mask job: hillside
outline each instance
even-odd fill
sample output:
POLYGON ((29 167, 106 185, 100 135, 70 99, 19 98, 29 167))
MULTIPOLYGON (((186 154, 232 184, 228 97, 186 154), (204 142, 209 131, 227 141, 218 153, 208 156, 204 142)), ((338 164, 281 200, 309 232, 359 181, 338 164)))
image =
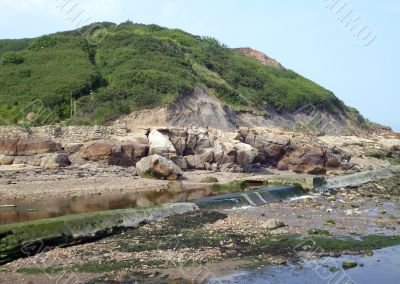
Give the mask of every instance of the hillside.
POLYGON ((249 114, 266 119, 286 113, 291 113, 311 103, 324 113, 334 116, 336 120, 344 122, 348 125, 365 126, 367 122, 353 109, 349 108, 331 92, 296 73, 281 66, 278 62, 250 49, 230 49, 212 38, 195 36, 180 30, 168 29, 154 25, 144 25, 128 22, 118 25, 111 23, 101 23, 107 29, 100 31, 105 38, 99 45, 90 45, 82 34, 88 27, 79 30, 57 33, 32 39, 10 40, 0 40, 0 123, 5 121, 12 124, 26 118, 26 113, 20 110, 37 98, 47 107, 51 109, 59 120, 69 124, 105 124, 124 115, 140 110, 165 106, 194 93, 196 88, 200 88, 209 96, 228 106, 236 114, 249 114))

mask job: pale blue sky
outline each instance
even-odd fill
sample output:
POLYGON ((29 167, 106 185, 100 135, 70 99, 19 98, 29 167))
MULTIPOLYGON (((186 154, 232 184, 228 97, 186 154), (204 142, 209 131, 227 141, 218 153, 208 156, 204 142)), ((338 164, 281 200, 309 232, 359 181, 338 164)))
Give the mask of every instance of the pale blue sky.
POLYGON ((84 21, 91 17, 90 21, 110 21, 119 23, 128 19, 140 23, 154 23, 168 27, 179 28, 198 35, 207 35, 215 37, 230 47, 251 47, 259 50, 276 59, 288 68, 292 69, 331 90, 348 105, 356 107, 364 115, 371 120, 390 126, 400 132, 400 71, 400 0, 338 0, 340 5, 330 9, 325 7, 336 0, 218 0, 189 1, 179 0, 148 0, 144 1, 128 0, 18 0, 0 0, 0 38, 11 38, 32 37, 63 30, 73 29, 79 21, 84 21), (339 7, 346 5, 341 12, 348 11, 350 6, 354 11, 349 17, 359 18, 360 28, 368 26, 360 37, 366 36, 369 29, 373 33, 364 41, 356 38, 346 25, 337 20, 339 7), (75 21, 68 19, 75 12, 80 16, 75 21), (368 46, 363 46, 375 36, 377 38, 368 46), (67 3, 64 9, 57 7, 63 3, 67 3), (69 15, 67 11, 75 7, 69 15))

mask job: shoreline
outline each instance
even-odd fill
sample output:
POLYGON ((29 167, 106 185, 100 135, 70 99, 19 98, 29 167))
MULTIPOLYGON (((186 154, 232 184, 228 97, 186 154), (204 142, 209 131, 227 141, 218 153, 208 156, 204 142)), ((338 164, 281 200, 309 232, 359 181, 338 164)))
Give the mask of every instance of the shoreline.
POLYGON ((219 183, 226 183, 233 182, 236 178, 248 176, 251 174, 235 173, 230 173, 206 171, 193 171, 184 173, 184 179, 179 181, 172 181, 142 178, 137 176, 135 168, 108 167, 100 167, 98 165, 91 167, 70 167, 57 169, 53 170, 36 168, 20 169, 2 171, 0 166, 0 203, 4 200, 32 199, 37 200, 52 198, 67 198, 72 197, 77 198, 81 197, 94 196, 100 194, 125 193, 135 193, 147 191, 168 190, 174 183, 183 189, 189 189, 200 188, 212 185, 212 182, 202 182, 202 179, 211 176, 217 178, 219 183))
POLYGON ((326 256, 337 257, 341 255, 363 254, 368 255, 375 249, 400 244, 400 212, 399 175, 384 181, 375 181, 360 186, 347 188, 334 191, 329 195, 320 195, 312 199, 306 199, 267 204, 259 207, 248 207, 241 209, 198 211, 168 218, 97 241, 64 248, 58 248, 29 258, 17 260, 1 267, 0 276, 4 279, 12 279, 15 275, 28 280, 48 281, 61 278, 67 273, 73 273, 78 279, 103 283, 111 280, 120 281, 146 280, 152 283, 158 283, 153 281, 190 281, 189 273, 201 268, 205 272, 213 271, 207 267, 230 267, 230 272, 240 270, 240 266, 253 264, 257 267, 265 263, 280 265, 284 265, 294 260, 309 259, 307 240, 312 239, 321 250, 310 257, 315 258, 326 256))

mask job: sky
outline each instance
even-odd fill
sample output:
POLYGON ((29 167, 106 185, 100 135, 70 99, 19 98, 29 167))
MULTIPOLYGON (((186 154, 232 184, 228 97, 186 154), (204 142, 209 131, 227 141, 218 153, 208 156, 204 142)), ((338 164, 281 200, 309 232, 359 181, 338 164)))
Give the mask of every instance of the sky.
POLYGON ((74 29, 78 26, 93 22, 108 21, 119 23, 129 20, 137 23, 154 24, 172 28, 178 28, 197 35, 212 36, 231 47, 250 47, 259 50, 276 59, 286 67, 295 71, 330 90, 348 105, 356 108, 368 119, 391 127, 400 132, 400 0, 246 0, 204 0, 200 1, 168 0, 48 0, 0 0, 0 38, 15 38, 34 37, 59 31, 74 29))

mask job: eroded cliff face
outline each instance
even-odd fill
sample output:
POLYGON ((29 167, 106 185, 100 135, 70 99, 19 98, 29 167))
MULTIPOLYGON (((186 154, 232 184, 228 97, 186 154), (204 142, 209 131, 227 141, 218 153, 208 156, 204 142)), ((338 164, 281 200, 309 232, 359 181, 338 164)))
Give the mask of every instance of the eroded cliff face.
POLYGON ((237 114, 228 106, 222 103, 214 97, 208 94, 204 88, 195 88, 193 93, 188 95, 179 97, 175 102, 164 107, 147 110, 138 111, 120 119, 117 124, 125 123, 128 129, 135 129, 143 127, 208 127, 227 131, 231 131, 243 124, 237 114))
POLYGON ((124 124, 127 128, 132 130, 143 127, 197 127, 212 128, 227 131, 233 131, 243 127, 253 128, 255 127, 282 128, 294 131, 300 131, 316 135, 321 134, 337 134, 361 133, 362 131, 347 118, 342 114, 333 115, 312 105, 308 105, 293 113, 284 111, 278 112, 273 107, 267 107, 265 115, 259 115, 250 109, 246 111, 236 112, 229 106, 220 101, 212 95, 208 93, 206 89, 197 86, 193 93, 182 96, 167 106, 153 109, 138 111, 133 113, 118 120, 115 124, 118 125, 124 124))
POLYGON ((247 56, 252 57, 256 59, 261 63, 265 65, 268 65, 280 68, 284 68, 278 61, 269 57, 265 54, 259 51, 255 50, 251 48, 236 48, 234 50, 239 52, 247 56))

